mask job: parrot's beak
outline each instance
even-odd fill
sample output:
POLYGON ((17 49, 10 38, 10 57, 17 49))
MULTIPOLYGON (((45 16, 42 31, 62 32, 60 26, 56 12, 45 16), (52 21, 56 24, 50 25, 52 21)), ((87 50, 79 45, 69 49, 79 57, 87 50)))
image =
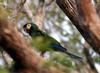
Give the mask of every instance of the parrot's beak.
POLYGON ((26 29, 24 29, 21 31, 24 36, 28 36, 30 34, 28 34, 26 29))
POLYGON ((26 31, 24 32, 28 33, 28 29, 27 28, 23 30, 26 31))
POLYGON ((28 30, 24 29, 25 32, 28 32, 26 31, 28 30))

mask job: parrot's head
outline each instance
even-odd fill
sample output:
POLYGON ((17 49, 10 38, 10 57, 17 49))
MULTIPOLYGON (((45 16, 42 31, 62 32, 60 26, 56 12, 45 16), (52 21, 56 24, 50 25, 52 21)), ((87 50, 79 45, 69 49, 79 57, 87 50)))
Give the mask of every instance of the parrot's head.
POLYGON ((31 33, 36 31, 37 29, 38 31, 38 28, 36 24, 32 23, 28 23, 23 26, 24 31, 28 33, 28 34, 32 34, 31 33))

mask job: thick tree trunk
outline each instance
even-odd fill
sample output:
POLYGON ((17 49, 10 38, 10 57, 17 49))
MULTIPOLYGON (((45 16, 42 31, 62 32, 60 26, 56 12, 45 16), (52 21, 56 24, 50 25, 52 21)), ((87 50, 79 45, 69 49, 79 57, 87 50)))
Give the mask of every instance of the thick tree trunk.
POLYGON ((41 57, 37 56, 37 55, 33 50, 26 42, 21 35, 17 30, 15 27, 16 26, 12 23, 9 23, 8 21, 0 19, 0 46, 2 46, 5 51, 12 57, 16 64, 15 65, 14 69, 14 73, 54 73, 50 71, 50 70, 42 68, 43 59, 41 57))
POLYGON ((56 1, 58 5, 64 12, 69 18, 79 31, 85 39, 93 48, 99 55, 100 53, 100 23, 99 18, 96 12, 96 10, 91 1, 93 0, 76 0, 76 3, 75 0, 56 0, 56 1))

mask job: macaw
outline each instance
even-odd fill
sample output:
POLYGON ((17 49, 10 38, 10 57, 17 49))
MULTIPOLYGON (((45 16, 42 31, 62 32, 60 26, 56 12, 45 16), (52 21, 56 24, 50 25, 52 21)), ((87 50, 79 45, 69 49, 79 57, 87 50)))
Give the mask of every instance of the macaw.
POLYGON ((43 54, 47 51, 56 51, 64 53, 68 55, 72 58, 82 60, 82 57, 75 55, 69 52, 68 51, 67 49, 62 46, 59 42, 50 36, 46 33, 42 31, 38 28, 36 24, 32 23, 28 23, 24 25, 23 28, 25 32, 26 32, 31 36, 32 40, 31 44, 36 48, 43 54))

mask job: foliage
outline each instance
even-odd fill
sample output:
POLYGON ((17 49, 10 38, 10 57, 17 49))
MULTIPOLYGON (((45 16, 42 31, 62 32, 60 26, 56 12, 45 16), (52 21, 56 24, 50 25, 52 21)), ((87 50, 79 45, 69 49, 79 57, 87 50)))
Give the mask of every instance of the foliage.
POLYGON ((5 68, 0 67, 0 73, 9 73, 9 71, 5 68))

